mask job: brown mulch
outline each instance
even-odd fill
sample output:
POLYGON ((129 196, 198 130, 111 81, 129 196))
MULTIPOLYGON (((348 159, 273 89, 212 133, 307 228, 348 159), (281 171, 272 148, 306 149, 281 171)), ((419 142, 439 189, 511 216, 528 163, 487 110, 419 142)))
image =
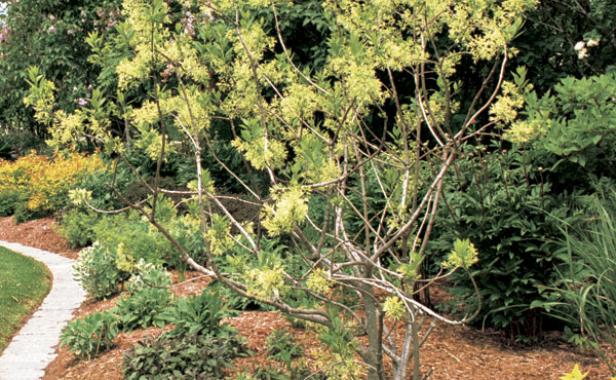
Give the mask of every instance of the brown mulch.
POLYGON ((229 372, 233 375, 241 373, 253 373, 257 368, 272 367, 283 369, 282 365, 271 360, 267 356, 266 340, 271 333, 279 329, 284 329, 291 332, 295 340, 304 350, 307 363, 310 368, 314 368, 314 359, 310 352, 322 346, 315 333, 304 329, 300 329, 292 327, 289 321, 279 312, 258 311, 244 311, 238 317, 229 318, 226 322, 237 329, 240 336, 245 339, 247 347, 251 352, 251 356, 234 360, 233 365, 229 372))
POLYGON ((433 332, 428 339, 422 350, 422 366, 424 371, 432 371, 432 379, 462 379, 485 380, 499 379, 503 380, 526 379, 546 380, 559 379, 562 374, 572 369, 577 362, 586 370, 590 372, 586 380, 604 380, 609 379, 609 372, 606 366, 600 363, 598 359, 575 352, 571 346, 552 343, 543 347, 534 347, 505 346, 499 336, 489 336, 469 327, 444 325, 440 324, 433 332))
MULTIPOLYGON (((578 362, 589 374, 586 380, 609 380, 609 370, 594 357, 574 352, 570 346, 553 344, 546 347, 525 348, 504 346, 500 338, 486 335, 467 327, 438 325, 427 341, 422 351, 422 372, 432 372, 432 380, 461 380, 465 379, 482 380, 519 380, 558 380, 563 373, 570 370, 578 362)), ((292 332, 297 341, 304 349, 309 365, 313 368, 314 360, 312 354, 321 347, 317 337, 313 332, 292 327, 283 315, 277 312, 246 311, 235 317, 229 319, 228 323, 238 329, 240 335, 246 339, 247 346, 254 353, 250 357, 234 360, 232 373, 236 374, 242 372, 250 373, 257 368, 265 366, 273 367, 279 365, 267 359, 266 346, 266 339, 275 329, 286 329, 292 332)), ((141 339, 158 336, 163 332, 159 329, 147 329, 120 335, 116 348, 93 360, 80 362, 62 348, 58 357, 47 370, 44 380, 69 379, 116 380, 122 379, 122 355, 141 339)))
MULTIPOLYGON (((498 335, 484 333, 468 327, 439 324, 431 334, 422 350, 422 372, 432 372, 432 380, 460 380, 464 379, 483 380, 497 379, 502 380, 557 380, 577 363, 589 374, 586 380, 606 380, 610 378, 608 369, 597 358, 577 352, 573 347, 556 340, 537 346, 529 347, 507 346, 498 335)), ((236 317, 228 319, 228 323, 237 328, 240 335, 246 338, 247 344, 254 354, 250 357, 237 359, 233 364, 237 371, 251 372, 255 367, 276 365, 266 358, 265 340, 273 330, 281 328, 290 330, 307 354, 308 363, 312 360, 312 353, 320 347, 316 334, 307 330, 292 327, 285 317, 277 312, 246 311, 236 317)), ((116 348, 92 360, 79 362, 67 349, 59 349, 57 357, 47 369, 44 380, 67 379, 122 380, 122 355, 140 340, 160 335, 165 330, 153 328, 121 334, 116 340, 116 348)), ((73 258, 77 257, 77 252, 69 248, 67 242, 56 233, 56 224, 53 219, 47 218, 15 225, 12 218, 0 218, 0 240, 13 241, 58 253, 73 258)), ((177 297, 197 294, 211 282, 211 278, 190 272, 182 274, 173 272, 173 290, 177 297)), ((120 297, 98 302, 88 301, 74 314, 79 317, 95 312, 109 309, 115 305, 120 297)))
MULTIPOLYGON (((469 327, 439 324, 433 331, 421 351, 422 373, 432 372, 431 380, 461 380, 465 379, 482 380, 516 380, 520 379, 531 380, 558 380, 562 374, 572 369, 576 363, 580 364, 584 371, 589 373, 585 380, 606 380, 610 378, 608 368, 594 357, 575 352, 569 345, 552 343, 543 347, 526 348, 517 346, 505 346, 500 337, 487 335, 469 327)), ((234 366, 248 372, 259 366, 276 364, 267 361, 265 343, 269 334, 276 329, 283 328, 292 332, 297 341, 304 349, 310 364, 314 358, 309 357, 322 346, 314 333, 301 329, 293 328, 283 315, 277 312, 244 312, 238 317, 232 319, 228 322, 238 329, 241 336, 246 337, 248 347, 255 352, 254 356, 236 360, 234 366)))
POLYGON ((58 379, 75 380, 123 380, 122 363, 124 353, 128 351, 138 342, 144 339, 159 336, 164 331, 155 327, 149 329, 133 331, 129 333, 121 333, 115 340, 116 347, 92 360, 87 360, 79 361, 74 355, 64 348, 58 349, 58 355, 54 361, 47 367, 43 380, 54 380, 58 379))
POLYGON ((0 217, 0 240, 18 243, 56 253, 69 258, 74 259, 78 257, 78 250, 71 249, 68 243, 57 231, 59 226, 54 219, 50 217, 29 221, 17 225, 12 217, 0 217))

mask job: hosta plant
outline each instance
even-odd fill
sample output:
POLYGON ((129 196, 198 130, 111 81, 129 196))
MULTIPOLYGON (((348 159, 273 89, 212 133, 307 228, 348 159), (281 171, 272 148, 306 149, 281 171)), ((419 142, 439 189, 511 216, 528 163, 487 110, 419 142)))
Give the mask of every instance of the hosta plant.
POLYGON ((172 295, 170 290, 171 280, 169 274, 164 270, 153 265, 142 261, 136 264, 135 272, 127 283, 128 296, 119 301, 115 309, 122 329, 128 331, 138 328, 146 328, 152 326, 163 326, 164 322, 161 317, 163 313, 172 304, 172 295))

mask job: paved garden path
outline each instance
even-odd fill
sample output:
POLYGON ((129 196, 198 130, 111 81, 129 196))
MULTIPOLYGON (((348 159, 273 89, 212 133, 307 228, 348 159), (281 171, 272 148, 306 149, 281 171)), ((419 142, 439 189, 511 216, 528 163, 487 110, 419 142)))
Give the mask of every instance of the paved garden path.
POLYGON ((63 328, 72 317, 73 312, 85 299, 85 292, 73 278, 72 273, 73 260, 39 249, 27 247, 20 244, 0 241, 0 246, 32 258, 45 264, 49 269, 53 276, 52 288, 40 307, 14 338, 0 357, 0 380, 39 380, 44 374, 44 370, 55 357, 55 348, 59 342, 60 335, 63 328))

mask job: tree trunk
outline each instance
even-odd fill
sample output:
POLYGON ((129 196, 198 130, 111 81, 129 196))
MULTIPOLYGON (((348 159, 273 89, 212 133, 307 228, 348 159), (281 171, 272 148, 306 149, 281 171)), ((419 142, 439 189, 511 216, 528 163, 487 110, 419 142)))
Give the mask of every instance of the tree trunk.
POLYGON ((378 302, 373 298, 372 289, 366 287, 365 291, 364 300, 366 315, 366 322, 368 338, 368 348, 366 360, 368 367, 368 380, 384 380, 382 337, 383 327, 383 321, 378 302))

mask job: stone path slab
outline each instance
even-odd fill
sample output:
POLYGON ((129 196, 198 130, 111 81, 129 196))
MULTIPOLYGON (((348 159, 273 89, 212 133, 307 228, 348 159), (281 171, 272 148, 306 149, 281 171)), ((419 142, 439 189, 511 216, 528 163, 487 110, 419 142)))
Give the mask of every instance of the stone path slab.
POLYGON ((44 374, 44 370, 56 356, 56 347, 59 342, 61 331, 72 318, 74 310, 78 308, 85 299, 85 292, 73 278, 72 270, 73 260, 39 249, 27 247, 20 244, 0 241, 0 246, 32 258, 46 265, 53 275, 52 288, 40 307, 12 340, 0 357, 0 380, 39 380, 44 374))

